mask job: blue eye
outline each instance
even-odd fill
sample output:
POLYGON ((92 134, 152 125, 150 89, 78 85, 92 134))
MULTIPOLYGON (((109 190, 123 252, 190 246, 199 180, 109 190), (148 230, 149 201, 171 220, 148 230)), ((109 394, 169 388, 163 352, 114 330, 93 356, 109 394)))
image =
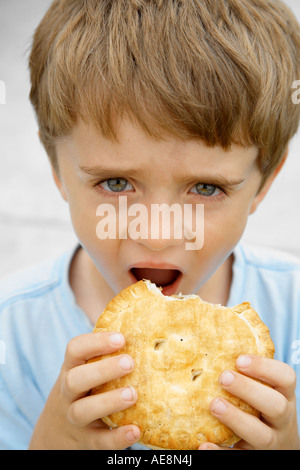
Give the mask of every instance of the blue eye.
POLYGON ((220 191, 216 186, 208 184, 198 183, 193 187, 191 191, 195 193, 197 194, 206 197, 219 195, 220 191), (196 189, 193 191, 192 190, 196 189))
POLYGON ((99 184, 101 186, 106 190, 112 192, 122 192, 126 190, 132 190, 133 188, 131 184, 124 178, 113 178, 106 180, 99 184))

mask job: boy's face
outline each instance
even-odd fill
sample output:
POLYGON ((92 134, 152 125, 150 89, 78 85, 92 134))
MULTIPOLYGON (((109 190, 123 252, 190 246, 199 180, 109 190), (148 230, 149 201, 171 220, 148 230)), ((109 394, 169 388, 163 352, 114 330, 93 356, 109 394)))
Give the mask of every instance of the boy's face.
MULTIPOLYGON (((74 128, 70 136, 56 144, 60 176, 56 181, 63 196, 68 201, 74 228, 81 244, 111 289, 116 293, 141 278, 146 277, 160 285, 166 286, 163 292, 170 295, 176 293, 190 294, 198 292, 215 271, 227 260, 243 234, 249 214, 254 211, 261 197, 256 195, 262 178, 257 163, 257 149, 235 146, 227 153, 220 147, 209 148, 200 141, 190 140, 183 141, 170 135, 163 140, 154 140, 147 137, 141 129, 125 118, 120 124, 117 143, 104 138, 96 129, 81 122, 74 128), (151 204, 166 203, 169 207, 176 203, 183 207, 187 204, 194 208, 199 204, 204 204, 204 246, 198 250, 186 250, 186 239, 176 239, 171 231, 168 239, 150 237, 136 240, 131 238, 99 240, 95 230, 100 219, 95 210, 102 204, 109 204, 115 207, 117 216, 120 196, 127 196, 127 206, 137 203, 145 206, 151 215, 151 204)), ((149 235, 151 225, 149 219, 149 235)))

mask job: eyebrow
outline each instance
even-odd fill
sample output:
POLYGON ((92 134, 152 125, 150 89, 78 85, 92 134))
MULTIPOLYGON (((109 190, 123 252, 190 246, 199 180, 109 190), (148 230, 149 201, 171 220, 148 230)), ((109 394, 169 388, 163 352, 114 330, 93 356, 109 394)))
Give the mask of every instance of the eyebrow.
MULTIPOLYGON (((134 176, 146 172, 146 170, 134 168, 125 168, 121 169, 119 168, 115 169, 111 168, 109 169, 98 166, 86 166, 82 165, 84 166, 79 166, 80 171, 95 178, 102 178, 102 179, 115 177, 119 177, 134 176)), ((240 185, 245 182, 245 178, 228 178, 221 174, 206 175, 202 175, 198 177, 196 173, 185 177, 179 177, 178 180, 200 181, 198 183, 208 184, 216 186, 229 188, 240 185)))
POLYGON ((79 166, 79 168, 81 172, 89 175, 94 177, 98 177, 100 176, 104 178, 107 177, 111 177, 113 173, 116 176, 129 175, 135 175, 141 173, 141 171, 136 168, 126 168, 122 169, 118 168, 114 169, 115 168, 104 168, 97 166, 86 166, 82 165, 84 166, 79 166))

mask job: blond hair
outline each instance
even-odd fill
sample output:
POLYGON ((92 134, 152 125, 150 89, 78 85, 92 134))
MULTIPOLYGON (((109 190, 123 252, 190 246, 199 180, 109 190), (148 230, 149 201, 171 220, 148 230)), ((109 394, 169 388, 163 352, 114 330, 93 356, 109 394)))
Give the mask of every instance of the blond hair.
POLYGON ((116 123, 125 113, 131 116, 149 136, 159 138, 168 133, 184 138, 202 139, 209 146, 220 145, 227 151, 233 143, 259 147, 262 174, 267 177, 281 161, 290 140, 298 128, 300 107, 292 103, 292 82, 300 77, 299 71, 300 43, 299 25, 292 13, 281 0, 55 0, 35 32, 29 63, 32 87, 30 97, 36 113, 42 141, 53 165, 57 169, 55 146, 56 139, 69 134, 79 118, 96 126, 105 137, 117 140, 116 123))

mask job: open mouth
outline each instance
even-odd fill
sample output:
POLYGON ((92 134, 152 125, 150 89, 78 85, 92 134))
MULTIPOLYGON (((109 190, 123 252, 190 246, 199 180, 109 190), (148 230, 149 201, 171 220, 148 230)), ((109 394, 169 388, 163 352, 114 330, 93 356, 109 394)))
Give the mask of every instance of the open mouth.
POLYGON ((156 284, 157 287, 161 287, 163 295, 174 295, 179 285, 182 275, 181 271, 174 269, 168 269, 146 268, 131 268, 130 271, 131 276, 134 281, 135 282, 146 279, 156 284))

